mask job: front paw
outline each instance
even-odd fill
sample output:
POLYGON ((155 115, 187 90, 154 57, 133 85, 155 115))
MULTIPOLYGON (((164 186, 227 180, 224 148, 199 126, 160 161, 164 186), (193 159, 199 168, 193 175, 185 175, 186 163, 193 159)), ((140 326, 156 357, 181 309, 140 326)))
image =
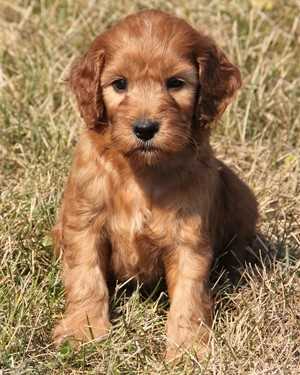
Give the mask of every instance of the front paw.
POLYGON ((204 359, 209 350, 209 346, 208 346, 210 331, 209 327, 199 319, 190 319, 183 316, 179 316, 175 318, 169 317, 168 322, 167 343, 166 360, 171 361, 177 359, 183 355, 185 351, 190 350, 195 353, 198 359, 204 359))
POLYGON ((109 333, 111 327, 111 323, 109 321, 102 318, 88 317, 89 316, 81 317, 70 315, 61 320, 57 325, 53 331, 53 339, 54 343, 57 347, 66 341, 68 341, 73 345, 71 346, 76 346, 83 342, 94 340, 99 341, 106 338, 109 333))

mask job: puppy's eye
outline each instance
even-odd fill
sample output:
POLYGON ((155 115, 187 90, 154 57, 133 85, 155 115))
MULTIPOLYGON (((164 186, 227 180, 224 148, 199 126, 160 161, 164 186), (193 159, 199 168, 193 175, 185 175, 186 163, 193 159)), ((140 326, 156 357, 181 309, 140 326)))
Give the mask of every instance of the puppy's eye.
POLYGON ((172 90, 170 89, 175 89, 177 90, 181 88, 185 85, 185 81, 182 79, 175 77, 171 77, 166 80, 166 85, 167 89, 172 90))
POLYGON ((112 84, 113 87, 116 92, 122 92, 127 90, 127 80, 125 78, 121 78, 114 81, 112 84))

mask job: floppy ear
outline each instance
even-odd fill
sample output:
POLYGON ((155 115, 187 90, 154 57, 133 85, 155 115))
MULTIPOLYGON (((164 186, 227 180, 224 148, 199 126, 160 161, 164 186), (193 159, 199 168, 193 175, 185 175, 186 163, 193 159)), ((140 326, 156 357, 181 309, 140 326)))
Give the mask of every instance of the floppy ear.
POLYGON ((69 79, 70 86, 76 97, 80 113, 86 124, 90 129, 105 122, 104 115, 104 106, 102 97, 102 93, 100 81, 102 68, 104 63, 104 50, 93 50, 91 49, 81 58, 76 61, 72 67, 69 79))
POLYGON ((225 54, 219 49, 211 39, 207 38, 204 43, 202 43, 201 53, 197 58, 197 62, 199 65, 199 88, 198 99, 196 107, 196 115, 201 125, 205 125, 221 117, 227 106, 232 100, 236 92, 241 86, 242 83, 239 69, 229 61, 225 54))

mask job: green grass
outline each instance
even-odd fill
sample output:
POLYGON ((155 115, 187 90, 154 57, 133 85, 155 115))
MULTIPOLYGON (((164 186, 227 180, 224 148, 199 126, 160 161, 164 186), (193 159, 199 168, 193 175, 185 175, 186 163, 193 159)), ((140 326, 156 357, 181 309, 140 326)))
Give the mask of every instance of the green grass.
POLYGON ((0 0, 0 219, 0 368, 4 374, 190 374, 295 374, 300 372, 300 187, 299 179, 300 165, 300 6, 298 0, 278 1, 189 0, 165 1, 146 0, 94 1, 46 0, 40 1, 0 0), (237 171, 253 188, 260 203, 260 228, 270 239, 278 257, 268 269, 262 268, 258 274, 248 269, 245 275, 246 283, 239 289, 217 284, 214 289, 217 304, 211 355, 201 365, 190 352, 174 369, 164 362, 166 307, 165 298, 142 300, 138 289, 129 297, 119 293, 113 297, 113 330, 107 341, 87 344, 75 352, 66 345, 57 352, 51 343, 51 329, 63 312, 64 294, 59 274, 59 264, 53 256, 49 236, 71 159, 73 146, 82 126, 73 99, 64 84, 71 60, 85 49, 94 36, 124 15, 149 6, 171 11, 187 19, 197 27, 208 30, 242 70, 244 85, 237 99, 215 130, 213 141, 217 154, 237 171))

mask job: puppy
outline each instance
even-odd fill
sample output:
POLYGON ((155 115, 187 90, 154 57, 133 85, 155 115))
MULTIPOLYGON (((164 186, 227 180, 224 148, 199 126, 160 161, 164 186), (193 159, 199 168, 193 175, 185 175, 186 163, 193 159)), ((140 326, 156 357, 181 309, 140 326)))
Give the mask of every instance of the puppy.
POLYGON ((86 129, 81 136, 76 149, 72 168, 66 185, 58 221, 53 230, 57 251, 62 250, 63 276, 66 293, 66 313, 54 330, 54 341, 58 344, 67 338, 81 341, 105 336, 110 330, 108 281, 112 275, 118 280, 133 278, 149 284, 164 275, 171 304, 167 322, 167 359, 175 358, 183 349, 194 348, 201 358, 206 351, 212 319, 212 302, 207 286, 213 259, 220 255, 227 263, 240 258, 255 234, 257 215, 257 203, 249 188, 227 167, 215 158, 209 142, 211 123, 219 118, 241 85, 240 73, 210 37, 198 32, 183 20, 157 10, 148 10, 129 16, 95 39, 86 54, 72 66, 69 83, 76 97, 80 113, 86 124, 86 129))

